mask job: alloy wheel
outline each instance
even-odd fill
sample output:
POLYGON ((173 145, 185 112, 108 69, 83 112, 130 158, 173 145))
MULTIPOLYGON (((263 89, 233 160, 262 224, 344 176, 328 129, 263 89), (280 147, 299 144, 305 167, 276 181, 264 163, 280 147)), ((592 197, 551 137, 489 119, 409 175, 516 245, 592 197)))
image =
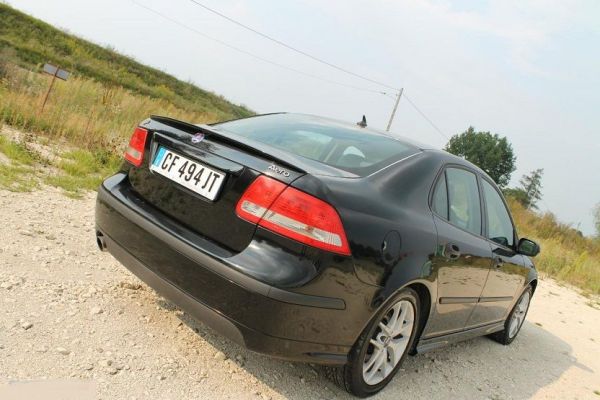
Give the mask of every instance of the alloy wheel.
POLYGON ((402 357, 407 348, 412 334, 415 317, 415 309, 412 303, 407 300, 400 300, 392 306, 379 322, 377 328, 370 340, 368 348, 364 358, 363 367, 363 378, 366 384, 371 385, 376 385, 390 375, 402 357))
POLYGON ((526 291, 521 298, 516 306, 510 321, 509 326, 509 337, 512 338, 517 334, 523 323, 529 306, 530 300, 530 292, 526 291))

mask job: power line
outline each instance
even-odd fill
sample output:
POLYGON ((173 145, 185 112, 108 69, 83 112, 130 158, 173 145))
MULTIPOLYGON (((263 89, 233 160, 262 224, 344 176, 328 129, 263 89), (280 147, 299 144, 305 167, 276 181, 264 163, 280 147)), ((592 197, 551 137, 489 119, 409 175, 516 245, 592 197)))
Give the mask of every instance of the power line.
POLYGON ((319 58, 285 43, 273 37, 261 32, 230 17, 195 0, 189 0, 190 2, 235 24, 260 36, 277 44, 313 60, 353 76, 364 80, 393 90, 398 91, 398 88, 392 86, 387 84, 350 71, 342 67, 319 58))
POLYGON ((424 114, 424 112, 420 110, 420 108, 405 94, 403 94, 403 96, 414 109, 427 121, 428 121, 431 126, 443 137, 447 140, 449 140, 448 136, 442 132, 432 120, 424 114))
POLYGON ((230 44, 217 38, 213 37, 168 16, 135 0, 129 0, 134 4, 151 12, 177 25, 195 33, 205 38, 216 42, 224 46, 264 62, 311 78, 332 84, 358 90, 377 94, 388 95, 386 92, 352 85, 332 80, 308 73, 270 60, 230 44))
MULTIPOLYGON (((224 41, 206 34, 198 30, 168 16, 135 0, 129 0, 134 4, 151 12, 158 16, 205 38, 216 42, 224 46, 269 64, 318 80, 328 83, 356 90, 378 94, 396 99, 396 97, 387 92, 352 85, 332 80, 308 73, 273 61, 228 43, 224 41)), ((194 3, 231 21, 241 26, 291 49, 332 67, 360 78, 386 87, 398 91, 393 87, 353 73, 337 66, 323 61, 301 51, 291 47, 286 44, 252 29, 226 16, 199 3, 194 0, 189 0, 194 3)), ((404 93, 403 96, 414 109, 443 137, 448 141, 448 136, 444 134, 430 118, 404 93)))

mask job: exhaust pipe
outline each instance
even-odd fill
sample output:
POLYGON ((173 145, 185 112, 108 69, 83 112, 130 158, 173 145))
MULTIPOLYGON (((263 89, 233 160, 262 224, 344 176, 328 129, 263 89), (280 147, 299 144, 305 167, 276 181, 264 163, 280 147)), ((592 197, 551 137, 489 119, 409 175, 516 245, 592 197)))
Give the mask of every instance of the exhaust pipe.
POLYGON ((98 247, 101 251, 107 251, 107 246, 104 236, 101 232, 97 231, 96 236, 97 243, 98 247))

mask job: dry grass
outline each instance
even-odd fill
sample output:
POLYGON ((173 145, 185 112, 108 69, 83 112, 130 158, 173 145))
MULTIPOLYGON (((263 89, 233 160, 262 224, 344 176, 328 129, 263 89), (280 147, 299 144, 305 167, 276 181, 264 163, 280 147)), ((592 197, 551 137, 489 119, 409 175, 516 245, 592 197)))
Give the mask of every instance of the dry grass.
POLYGON ((120 87, 110 87, 89 79, 74 77, 65 82, 57 80, 43 112, 41 112, 41 105, 50 80, 49 76, 25 70, 10 64, 5 66, 4 78, 0 77, 0 121, 24 131, 43 135, 55 140, 63 140, 82 149, 94 151, 100 150, 115 153, 121 152, 123 144, 131 134, 135 125, 152 114, 160 114, 198 123, 212 122, 223 117, 220 112, 210 113, 201 113, 178 108, 166 100, 156 99, 133 93, 120 87))
POLYGON ((548 212, 541 215, 526 209, 514 200, 509 199, 509 204, 519 232, 521 237, 527 237, 538 242, 542 248, 541 253, 534 259, 536 266, 540 271, 565 282, 575 285, 591 293, 600 294, 600 240, 586 237, 569 225, 558 222, 553 214, 548 212))
POLYGON ((70 196, 78 196, 86 190, 95 189, 103 178, 116 171, 121 163, 123 150, 136 124, 153 114, 159 114, 198 123, 207 123, 231 117, 218 110, 214 112, 201 112, 180 108, 164 99, 151 98, 120 87, 109 86, 87 78, 74 76, 67 81, 56 81, 43 112, 41 108, 51 77, 24 69, 11 63, 4 63, 0 62, 0 122, 28 133, 16 143, 3 138, 0 144, 0 151, 11 160, 11 165, 0 165, 1 173, 0 186, 14 190, 32 190, 40 181, 64 189, 70 196), (31 166, 32 160, 28 159, 27 144, 43 142, 59 149, 56 159, 37 159, 49 165, 56 174, 35 174, 31 166))

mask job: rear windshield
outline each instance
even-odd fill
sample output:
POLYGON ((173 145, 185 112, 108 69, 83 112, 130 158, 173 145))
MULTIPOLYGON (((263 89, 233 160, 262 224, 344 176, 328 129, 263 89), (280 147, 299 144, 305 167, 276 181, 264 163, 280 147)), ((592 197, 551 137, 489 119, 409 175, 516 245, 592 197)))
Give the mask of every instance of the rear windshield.
POLYGON ((285 114, 274 114, 231 121, 213 125, 212 128, 218 131, 230 132, 243 137, 313 160, 362 176, 367 175, 419 151, 416 146, 378 133, 370 130, 332 120, 303 115, 285 114))

